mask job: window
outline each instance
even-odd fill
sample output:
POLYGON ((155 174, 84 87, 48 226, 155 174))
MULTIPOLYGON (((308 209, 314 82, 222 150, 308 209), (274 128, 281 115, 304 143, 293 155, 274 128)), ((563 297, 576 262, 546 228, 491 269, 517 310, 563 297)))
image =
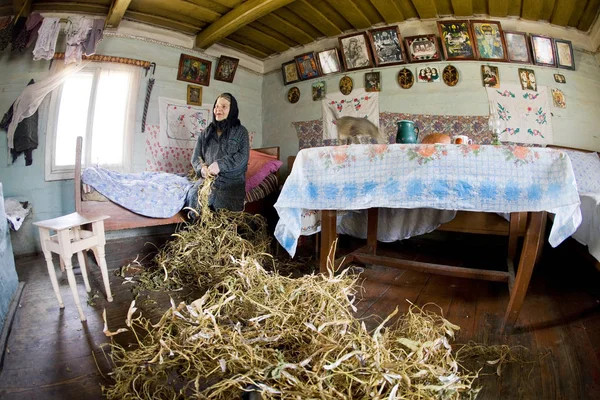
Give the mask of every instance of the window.
POLYGON ((92 63, 86 67, 72 75, 56 90, 52 94, 49 112, 46 146, 46 180, 72 179, 75 159, 75 145, 77 136, 83 136, 82 165, 99 165, 124 172, 131 170, 131 151, 135 121, 135 114, 139 83, 139 68, 125 65, 92 63))

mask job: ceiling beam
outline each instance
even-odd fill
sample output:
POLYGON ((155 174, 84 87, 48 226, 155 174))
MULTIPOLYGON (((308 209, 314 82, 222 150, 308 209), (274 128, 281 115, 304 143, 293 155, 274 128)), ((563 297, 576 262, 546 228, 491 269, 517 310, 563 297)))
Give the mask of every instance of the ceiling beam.
POLYGON ((273 13, 262 17, 259 22, 265 25, 269 26, 298 43, 303 44, 307 44, 313 42, 314 38, 309 35, 301 29, 297 27, 288 21, 284 19, 273 13))
POLYGON ((246 25, 238 30, 237 33, 246 37, 254 42, 261 43, 265 46, 277 52, 283 52, 287 50, 291 46, 274 37, 267 34, 249 25, 246 25))
POLYGON ((128 10, 125 16, 129 19, 134 21, 170 29, 180 32, 191 34, 196 34, 202 26, 206 25, 206 22, 199 21, 192 23, 183 21, 179 21, 159 16, 128 10))
POLYGON ((582 31, 587 32, 595 21, 598 10, 600 6, 600 0, 589 0, 586 7, 582 17, 579 22, 577 28, 582 31))
POLYGON ((356 29, 365 29, 371 27, 371 22, 356 5, 352 0, 336 0, 334 3, 333 0, 326 0, 356 29))
POLYGON ((298 46, 300 43, 286 36, 280 32, 258 21, 255 21, 247 26, 257 30, 278 40, 286 44, 290 47, 298 46))
MULTIPOLYGON (((454 11, 454 15, 458 17, 470 16, 473 15, 473 9, 472 0, 451 0, 452 6, 454 11)), ((417 8, 419 10, 419 14, 421 14, 420 10, 417 8)))
POLYGON ((100 4, 86 3, 71 3, 66 1, 64 2, 37 2, 33 4, 33 10, 40 12, 48 11, 49 12, 65 12, 87 14, 107 15, 109 8, 106 6, 100 4))
POLYGON ((542 9, 544 2, 543 0, 523 0, 522 7, 522 18, 533 21, 538 21, 541 17, 542 9))
POLYGON ((219 43, 224 45, 238 50, 244 53, 251 55, 260 59, 264 59, 264 58, 268 57, 268 54, 262 52, 250 46, 244 45, 230 39, 224 37, 219 43))
POLYGON ((575 2, 572 0, 558 0, 554 9, 554 11, 549 19, 551 23, 561 26, 566 27, 570 20, 574 10, 575 2))
POLYGON ((121 21, 130 4, 131 0, 113 0, 113 2, 110 9, 105 22, 105 26, 109 28, 117 28, 121 21))
POLYGON ((405 19, 402 13, 395 2, 391 0, 370 0, 373 5, 384 19, 387 24, 391 24, 403 21, 405 19))
POLYGON ((521 5, 522 1, 520 0, 509 0, 508 11, 508 16, 520 16, 521 14, 521 5))
POLYGON ((327 36, 336 36, 341 34, 342 30, 338 27, 322 13, 311 4, 304 0, 298 0, 288 6, 289 9, 310 23, 323 34, 327 36))
POLYGON ((24 17, 28 16, 31 10, 31 0, 13 0, 13 8, 14 14, 15 16, 24 17))
POLYGON ((508 14, 508 9, 509 1, 507 0, 488 0, 489 15, 493 17, 506 17, 508 14))
POLYGON ((216 42, 220 41, 241 27, 246 25, 286 5, 295 0, 248 0, 235 8, 210 25, 196 36, 196 47, 206 49, 216 42))

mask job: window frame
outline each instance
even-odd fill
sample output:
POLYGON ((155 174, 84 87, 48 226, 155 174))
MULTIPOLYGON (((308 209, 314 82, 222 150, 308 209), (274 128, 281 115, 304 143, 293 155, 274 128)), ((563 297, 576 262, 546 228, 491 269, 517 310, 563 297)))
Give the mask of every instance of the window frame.
MULTIPOLYGON (((83 167, 91 164, 93 121, 100 76, 103 70, 122 70, 130 72, 132 80, 126 104, 125 123, 123 143, 123 164, 103 165, 103 166, 123 172, 131 171, 133 163, 133 154, 132 150, 136 126, 137 102, 139 93, 140 77, 139 67, 112 63, 91 63, 76 73, 82 73, 89 72, 93 73, 93 78, 89 101, 86 130, 83 135, 82 162, 83 167)), ((62 96, 64 84, 52 91, 48 112, 48 118, 46 126, 45 173, 45 180, 50 181, 74 179, 75 153, 73 159, 73 163, 65 166, 56 166, 55 161, 56 154, 54 150, 56 146, 58 120, 60 103, 62 96)), ((63 67, 62 62, 60 66, 53 68, 54 72, 63 67)), ((72 149, 75 150, 75 142, 72 149)))

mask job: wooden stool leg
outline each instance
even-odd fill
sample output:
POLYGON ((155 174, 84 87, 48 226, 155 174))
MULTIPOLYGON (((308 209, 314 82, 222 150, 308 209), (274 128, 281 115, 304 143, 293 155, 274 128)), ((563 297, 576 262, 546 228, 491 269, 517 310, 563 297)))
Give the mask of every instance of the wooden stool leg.
POLYGON ((84 314, 80 303, 75 276, 74 276, 72 264, 71 259, 73 254, 72 251, 70 237, 70 233, 68 229, 64 229, 58 233, 58 240, 60 251, 60 255, 64 262, 67 273, 68 282, 72 292, 74 299, 76 305, 78 310, 79 316, 81 321, 86 321, 86 318, 84 314))
MULTIPOLYGON (((91 292, 91 288, 89 282, 86 264, 83 252, 79 251, 77 254, 78 261, 82 274, 86 290, 88 293, 91 292)), ((81 239, 80 234, 79 227, 74 227, 73 230, 74 237, 75 241, 79 241, 81 239)))
POLYGON ((97 236, 98 240, 98 246, 92 248, 97 257, 97 261, 100 268, 103 279, 106 292, 107 300, 112 303, 113 299, 110 287, 106 261, 105 256, 105 239, 103 221, 101 220, 93 223, 92 226, 93 234, 97 236))
POLYGON ((48 229, 42 228, 40 226, 39 230, 41 245, 42 249, 46 262, 49 275, 52 285, 54 291, 59 304, 59 308, 64 308, 64 303, 60 294, 59 288, 57 280, 56 273, 52 260, 52 254, 50 250, 49 251, 45 243, 50 240, 50 234, 48 229))

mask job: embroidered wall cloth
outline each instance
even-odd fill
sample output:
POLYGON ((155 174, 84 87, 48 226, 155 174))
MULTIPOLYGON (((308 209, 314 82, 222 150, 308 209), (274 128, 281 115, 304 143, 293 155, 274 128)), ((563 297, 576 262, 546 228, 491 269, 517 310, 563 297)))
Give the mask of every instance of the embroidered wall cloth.
POLYGON ((366 118, 376 126, 379 126, 379 94, 376 92, 367 92, 363 90, 356 90, 353 95, 344 95, 340 93, 327 94, 325 98, 322 102, 323 125, 324 127, 322 139, 327 140, 337 139, 337 135, 336 120, 344 116, 349 116, 361 118, 366 118))
POLYGON ((187 105, 185 101, 159 97, 160 133, 158 137, 161 146, 184 148, 189 148, 193 149, 196 143, 198 135, 203 132, 210 123, 212 119, 212 105, 204 105, 200 107, 187 105))
POLYGON ((378 207, 415 209, 424 207, 442 210, 460 210, 494 212, 546 211, 556 214, 549 238, 550 245, 556 246, 573 233, 581 222, 580 201, 570 160, 563 152, 551 149, 514 146, 446 145, 369 145, 365 144, 304 149, 298 153, 292 170, 284 185, 275 207, 280 217, 274 235, 292 257, 295 252, 298 238, 302 233, 310 234, 320 230, 320 224, 315 222, 311 229, 306 229, 307 219, 303 220, 303 215, 318 214, 318 210, 359 210, 378 207))
POLYGON ((538 91, 522 90, 518 84, 505 84, 498 88, 486 88, 490 105, 490 110, 494 110, 500 119, 505 125, 499 137, 500 141, 507 142, 542 144, 553 144, 553 136, 550 108, 550 97, 546 86, 537 86, 538 91))

